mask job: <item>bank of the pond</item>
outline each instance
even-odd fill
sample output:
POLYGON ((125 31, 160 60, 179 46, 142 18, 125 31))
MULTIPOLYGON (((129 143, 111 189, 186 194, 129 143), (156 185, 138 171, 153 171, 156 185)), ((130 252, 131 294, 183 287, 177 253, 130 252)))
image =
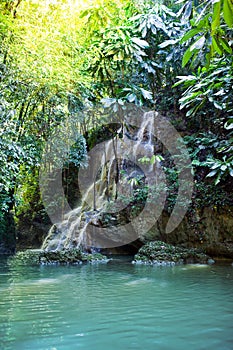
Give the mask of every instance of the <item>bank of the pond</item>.
MULTIPOLYGON (((194 263, 203 264, 213 264, 215 261, 209 256, 199 249, 190 248, 190 249, 178 246, 174 246, 161 241, 148 242, 140 248, 137 253, 132 259, 133 264, 163 265, 169 265, 194 263)), ((40 249, 33 250, 18 251, 12 258, 12 260, 23 264, 41 265, 52 264, 71 264, 94 263, 106 263, 110 260, 109 255, 104 255, 99 252, 86 252, 79 249, 72 249, 52 251, 47 251, 40 249)))

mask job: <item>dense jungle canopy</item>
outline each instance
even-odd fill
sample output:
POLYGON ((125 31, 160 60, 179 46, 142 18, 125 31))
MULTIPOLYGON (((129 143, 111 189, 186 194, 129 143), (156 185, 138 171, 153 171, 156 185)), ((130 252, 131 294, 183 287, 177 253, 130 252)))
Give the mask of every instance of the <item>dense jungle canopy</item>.
MULTIPOLYGON (((190 152, 195 175, 194 206, 217 206, 232 205, 233 151, 233 64, 232 60, 233 36, 233 0, 191 0, 185 1, 147 0, 0 0, 0 232, 0 241, 5 241, 10 246, 14 238, 14 225, 22 219, 48 221, 41 201, 38 186, 38 175, 42 153, 47 141, 57 126, 69 117, 74 117, 79 121, 80 137, 66 167, 79 167, 85 160, 86 151, 94 141, 85 137, 88 129, 98 130, 98 121, 104 113, 98 113, 99 110, 114 110, 129 103, 157 110, 168 117, 181 134, 190 152), (85 112, 88 108, 96 112, 91 115, 85 112)), ((171 169, 164 163, 170 187, 170 205, 174 204, 178 169, 171 169)))

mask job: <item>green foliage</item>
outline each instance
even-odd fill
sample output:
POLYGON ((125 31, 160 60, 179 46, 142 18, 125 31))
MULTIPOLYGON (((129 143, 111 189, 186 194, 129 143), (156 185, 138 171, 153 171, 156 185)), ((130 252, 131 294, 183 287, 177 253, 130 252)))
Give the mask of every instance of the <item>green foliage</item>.
POLYGON ((213 183, 208 183, 205 181, 196 181, 195 184, 194 192, 193 197, 194 195, 195 200, 193 204, 193 207, 199 208, 201 209, 205 207, 211 207, 216 209, 219 208, 231 206, 233 205, 233 200, 231 196, 229 194, 229 190, 227 191, 221 183, 217 186, 213 183))
POLYGON ((101 81, 111 93, 112 97, 116 97, 118 85, 124 82, 126 66, 135 66, 136 61, 141 62, 146 55, 145 48, 148 47, 148 43, 144 40, 142 40, 135 35, 130 27, 124 26, 119 26, 100 30, 100 37, 96 38, 90 46, 90 50, 93 56, 88 58, 90 62, 87 68, 87 72, 101 81))
POLYGON ((225 157, 227 156, 223 156, 223 159, 207 159, 206 164, 207 162, 207 166, 211 169, 211 172, 207 174, 207 177, 211 177, 216 176, 215 184, 218 184, 223 176, 225 176, 229 173, 233 178, 233 156, 228 158, 225 157))
POLYGON ((186 76, 177 76, 181 80, 173 86, 177 86, 183 83, 185 90, 180 100, 180 107, 181 109, 185 108, 187 111, 186 115, 189 117, 194 115, 205 107, 207 109, 206 114, 213 111, 219 115, 218 111, 221 111, 222 118, 230 116, 233 112, 233 95, 232 86, 233 82, 232 67, 232 58, 217 59, 213 60, 208 69, 205 67, 200 67, 195 74, 186 76))
POLYGON ((229 176, 233 178, 233 159, 232 155, 233 145, 233 139, 231 138, 230 140, 223 138, 221 139, 216 135, 212 133, 201 133, 197 135, 187 136, 184 138, 185 142, 189 147, 190 154, 192 158, 192 165, 197 168, 203 168, 208 170, 207 173, 204 169, 204 175, 205 179, 213 177, 215 185, 227 180, 229 176))
POLYGON ((146 2, 142 13, 139 14, 130 19, 138 30, 144 40, 144 38, 149 43, 149 47, 146 51, 147 57, 146 55, 140 65, 143 76, 143 83, 150 87, 153 99, 153 103, 156 104, 156 108, 159 109, 162 101, 167 100, 162 107, 169 108, 173 108, 176 104, 176 99, 174 95, 167 94, 167 87, 172 85, 181 65, 181 52, 179 47, 175 45, 178 41, 178 37, 182 34, 182 24, 177 17, 171 8, 169 8, 161 2, 151 4, 146 2), (171 100, 171 104, 167 102, 171 100))
POLYGON ((77 136, 76 141, 72 146, 71 144, 69 155, 67 160, 63 165, 63 167, 67 167, 68 168, 71 164, 78 168, 81 167, 85 166, 87 162, 87 150, 86 141, 82 135, 81 134, 77 136))
MULTIPOLYGON (((190 135, 184 138, 189 148, 195 170, 196 182, 203 181, 212 192, 211 184, 216 183, 223 192, 223 186, 232 180, 233 121, 232 58, 232 27, 233 9, 231 0, 181 1, 158 1, 102 0, 77 2, 76 0, 38 1, 9 1, 0 3, 0 183, 0 225, 6 229, 8 215, 13 212, 24 215, 32 210, 44 215, 38 192, 38 172, 42 152, 47 140, 57 132, 57 128, 68 117, 73 120, 80 133, 76 143, 70 147, 69 158, 62 167, 67 187, 72 176, 68 170, 80 167, 86 160, 86 143, 82 135, 87 138, 88 148, 104 138, 115 134, 99 126, 100 117, 106 121, 111 113, 123 113, 128 103, 169 112, 173 124, 178 117, 190 135), (93 133, 88 132, 92 127, 93 133)), ((175 203, 178 187, 178 171, 165 156, 154 155, 151 159, 143 156, 140 161, 146 165, 161 162, 165 169, 168 185, 167 209, 171 210, 175 203)), ((131 205, 136 207, 146 199, 155 200, 157 188, 148 199, 148 189, 139 178, 132 178, 129 183, 133 186, 131 205)), ((62 144, 67 150, 67 140, 56 140, 62 144)), ((55 197, 53 205, 62 205, 55 197)), ((216 201, 221 202, 218 194, 216 201)))
POLYGON ((200 5, 196 8, 193 8, 193 17, 190 21, 191 27, 183 36, 180 43, 184 43, 188 42, 188 47, 185 52, 183 57, 182 64, 183 68, 190 60, 192 64, 196 64, 201 61, 202 64, 205 56, 207 67, 209 64, 211 59, 217 54, 221 56, 225 53, 231 54, 232 50, 228 28, 230 28, 232 28, 233 6, 230 0, 217 0, 215 1, 208 1, 200 5), (227 29, 224 24, 227 24, 227 29))
MULTIPOLYGON (((215 1, 207 1, 196 6, 190 1, 190 9, 188 26, 180 41, 181 45, 185 46, 186 50, 183 55, 182 66, 184 67, 189 63, 192 70, 192 74, 178 75, 179 81, 173 87, 183 86, 184 90, 180 99, 180 110, 184 109, 189 120, 196 123, 197 128, 203 128, 216 134, 219 144, 216 152, 212 149, 209 153, 208 161, 200 162, 202 166, 210 167, 210 171, 207 176, 215 178, 215 184, 217 184, 222 180, 226 180, 229 173, 231 176, 232 160, 230 153, 232 149, 232 135, 231 131, 233 107, 232 72, 233 67, 232 56, 232 27, 233 9, 232 2, 227 0, 219 0, 215 1)), ((194 159, 194 165, 200 165, 198 159, 194 159)))
POLYGON ((165 206, 166 210, 170 213, 171 213, 173 209, 176 202, 179 187, 178 180, 178 173, 176 169, 174 167, 170 166, 167 165, 164 169, 165 175, 166 173, 167 191, 167 196, 165 206))
POLYGON ((156 162, 160 162, 165 159, 163 157, 162 155, 154 155, 150 158, 145 156, 141 158, 140 157, 138 161, 142 163, 143 164, 150 164, 152 165, 156 163, 156 162))
MULTIPOLYGON (((102 8, 103 3, 96 6, 92 6, 83 12, 82 18, 86 18, 86 23, 94 22, 89 31, 85 35, 86 41, 84 46, 86 50, 82 53, 87 58, 84 60, 83 71, 86 76, 91 76, 99 82, 98 98, 104 98, 104 104, 107 98, 119 101, 134 103, 137 105, 146 105, 151 107, 158 101, 167 99, 171 100, 171 104, 164 103, 168 109, 170 104, 176 108, 176 98, 173 96, 163 96, 166 92, 166 87, 175 82, 175 78, 181 65, 180 49, 170 45, 176 43, 182 31, 182 24, 176 14, 162 2, 155 3, 147 0, 145 3, 137 2, 133 5, 129 3, 124 6, 120 6, 113 15, 111 3, 102 8), (100 20, 99 11, 105 12, 104 21, 100 26, 100 20)), ((113 100, 110 107, 116 108, 113 100)))
POLYGON ((232 114, 232 57, 232 25, 228 19, 230 16, 233 17, 232 2, 227 0, 220 1, 208 1, 204 4, 199 5, 197 11, 190 22, 189 30, 185 32, 180 42, 181 44, 188 43, 188 47, 183 56, 183 67, 189 62, 194 69, 198 64, 200 65, 192 75, 178 76, 180 80, 173 86, 184 85, 185 90, 180 100, 180 107, 186 109, 188 117, 193 116, 201 110, 211 108, 210 112, 219 115, 219 111, 225 112, 228 116, 232 114))

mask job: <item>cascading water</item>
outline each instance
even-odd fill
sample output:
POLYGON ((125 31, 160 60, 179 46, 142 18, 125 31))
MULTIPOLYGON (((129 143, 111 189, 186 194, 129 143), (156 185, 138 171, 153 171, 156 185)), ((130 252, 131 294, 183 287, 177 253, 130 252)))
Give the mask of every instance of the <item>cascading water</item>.
MULTIPOLYGON (((102 144, 102 154, 99 161, 96 174, 92 174, 93 180, 85 192, 80 206, 65 215, 63 221, 52 226, 43 244, 42 249, 49 251, 78 248, 87 249, 93 247, 100 248, 105 245, 106 237, 102 241, 95 231, 98 227, 103 227, 103 232, 108 225, 108 232, 111 232, 111 237, 106 239, 112 241, 112 246, 117 245, 121 241, 120 232, 123 229, 119 227, 120 214, 125 206, 124 201, 131 196, 140 181, 145 181, 145 175, 140 164, 140 159, 144 158, 149 159, 154 155, 153 132, 154 128, 154 122, 153 113, 145 113, 138 128, 133 127, 129 124, 125 124, 122 137, 117 137, 102 144)), ((150 185, 150 173, 153 178, 155 164, 148 163, 146 180, 148 185, 150 185)), ((125 233, 129 235, 129 241, 133 241, 133 235, 129 230, 125 233)), ((124 215, 124 219, 127 223, 127 211, 124 215)), ((83 182, 89 177, 84 175, 83 182)))

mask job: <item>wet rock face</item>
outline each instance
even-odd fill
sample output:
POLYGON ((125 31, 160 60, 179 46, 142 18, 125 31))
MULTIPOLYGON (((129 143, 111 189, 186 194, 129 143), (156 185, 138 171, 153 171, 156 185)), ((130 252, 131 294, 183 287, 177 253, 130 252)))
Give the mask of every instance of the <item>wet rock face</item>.
POLYGON ((200 220, 201 227, 203 230, 203 244, 207 252, 213 256, 217 256, 229 258, 233 259, 233 208, 223 208, 218 210, 210 208, 204 208, 202 215, 203 218, 202 223, 200 220))
MULTIPOLYGON (((93 155, 90 152, 89 166, 85 172, 79 171, 80 189, 82 186, 82 200, 79 207, 66 213, 50 230, 42 245, 42 249, 49 251, 78 248, 85 250, 92 247, 104 248, 121 246, 134 241, 138 238, 137 230, 131 227, 129 211, 134 212, 136 207, 140 206, 144 207, 144 197, 139 200, 136 196, 136 191, 145 185, 145 178, 142 163, 138 162, 144 155, 149 161, 154 154, 154 146, 152 138, 154 127, 154 112, 147 114, 143 114, 136 124, 137 128, 128 128, 126 133, 126 130, 122 130, 122 138, 116 136, 105 143, 104 147, 101 145, 95 149, 93 155), (132 138, 135 142, 131 142, 132 138)), ((155 164, 149 163, 147 169, 150 175, 147 182, 147 186, 149 186, 155 164)))
MULTIPOLYGON (((163 152, 162 142, 155 141, 153 136, 154 126, 153 116, 147 112, 142 119, 141 126, 137 124, 138 117, 136 114, 130 117, 121 133, 121 138, 107 141, 101 156, 97 162, 100 167, 94 183, 88 183, 87 190, 83 193, 83 197, 79 207, 66 214, 63 219, 51 228, 42 246, 47 252, 57 250, 68 250, 80 248, 85 249, 95 247, 109 249, 128 245, 129 253, 133 250, 133 242, 138 240, 140 244, 156 241, 163 241, 170 244, 187 248, 195 247, 201 249, 213 257, 224 257, 233 259, 233 208, 224 208, 220 210, 213 208, 205 208, 188 211, 180 224, 170 234, 165 233, 170 214, 163 210, 156 224, 152 219, 155 215, 150 207, 149 214, 141 216, 137 221, 137 225, 132 224, 133 219, 140 216, 147 201, 147 192, 142 190, 151 185, 151 180, 155 173, 153 169, 156 165, 156 173, 160 174, 159 165, 149 163, 149 172, 146 181, 139 159, 151 159, 152 155, 163 152), (135 166, 137 158, 139 166, 135 166), (122 157, 117 159, 116 154, 122 157), (145 228, 150 227, 149 231, 145 228)), ((201 256, 182 254, 176 250, 172 256, 173 262, 177 253, 177 260, 191 261, 201 260, 201 256)), ((169 251, 165 248, 159 252, 165 258, 169 258, 169 251)), ((162 132, 169 140, 169 132, 163 124, 162 132)), ((150 198, 150 205, 155 203, 155 197, 150 198)), ((160 176, 160 180, 164 178, 160 176)))
POLYGON ((141 241, 145 243, 150 241, 161 240, 174 245, 181 245, 188 248, 193 247, 201 249, 211 256, 217 258, 226 258, 233 259, 233 208, 224 208, 220 209, 208 208, 201 208, 203 210, 195 211, 191 214, 187 213, 180 225, 172 232, 168 234, 165 233, 166 224, 169 216, 165 211, 163 213, 154 227, 148 232, 144 236, 140 237, 141 241))
POLYGON ((155 242, 150 242, 141 247, 136 255, 135 254, 134 262, 156 264, 160 264, 164 262, 168 264, 173 263, 171 262, 178 263, 198 263, 205 264, 214 262, 210 257, 199 250, 193 248, 189 249, 171 245, 160 241, 153 241, 155 242))

